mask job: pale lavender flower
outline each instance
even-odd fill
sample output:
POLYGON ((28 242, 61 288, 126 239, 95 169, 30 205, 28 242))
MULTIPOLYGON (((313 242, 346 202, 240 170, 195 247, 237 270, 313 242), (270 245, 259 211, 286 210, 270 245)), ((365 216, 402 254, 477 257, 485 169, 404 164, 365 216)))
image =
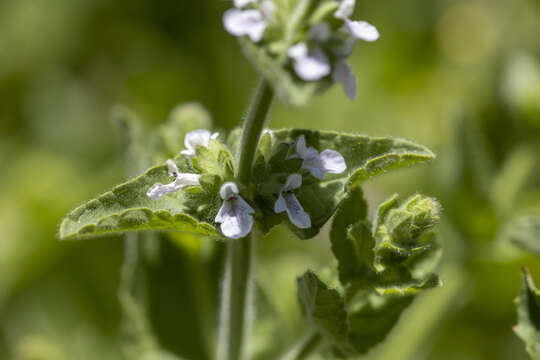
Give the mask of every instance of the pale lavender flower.
POLYGON ((307 147, 306 144, 304 135, 301 135, 298 139, 296 145, 296 153, 289 158, 298 158, 303 159, 302 168, 307 170, 315 177, 322 180, 325 172, 334 173, 341 173, 347 169, 346 164, 342 155, 337 151, 326 149, 320 153, 313 147, 307 147))
POLYGON ((194 186, 199 185, 199 181, 200 175, 196 174, 186 173, 180 173, 176 164, 170 158, 167 162, 169 175, 175 179, 171 183, 167 184, 156 183, 148 190, 146 195, 154 200, 158 200, 166 194, 175 192, 185 187, 190 186, 194 186))
POLYGON ((288 50, 288 56, 294 60, 294 69, 298 76, 304 80, 309 81, 313 81, 318 80, 330 74, 331 70, 331 67, 328 59, 322 50, 316 49, 310 52, 306 43, 304 42, 300 42, 288 50))
POLYGON ((354 11, 355 4, 355 0, 343 0, 340 5, 338 9, 334 14, 335 17, 344 20, 345 24, 344 25, 343 30, 355 38, 370 42, 376 41, 380 36, 378 31, 376 27, 364 21, 354 21, 350 19, 354 11))
POLYGON ((269 0, 263 1, 258 7, 258 9, 241 9, 251 3, 257 3, 257 1, 251 0, 235 0, 235 4, 236 8, 230 9, 225 12, 223 16, 223 23, 226 30, 231 34, 235 36, 243 36, 247 35, 253 42, 259 42, 262 38, 264 33, 275 10, 275 6, 273 2, 269 0))
POLYGON ((348 97, 352 100, 356 99, 357 91, 357 81, 356 76, 352 73, 352 69, 350 64, 344 59, 339 59, 334 65, 334 69, 332 75, 333 80, 342 84, 345 92, 348 97))
POLYGON ((292 174, 288 176, 285 184, 281 190, 278 198, 274 205, 274 210, 277 214, 286 211, 290 221, 299 228, 304 229, 311 227, 311 218, 304 210, 302 206, 294 194, 294 190, 299 188, 302 184, 302 177, 298 174, 292 174))
POLYGON ((242 8, 246 6, 251 3, 255 3, 257 1, 255 0, 234 0, 234 4, 236 8, 242 8))
POLYGON ((232 182, 227 182, 220 188, 220 195, 223 200, 222 206, 215 218, 215 223, 221 223, 220 227, 223 234, 224 235, 229 238, 236 239, 244 237, 251 231, 253 224, 253 219, 252 215, 255 211, 243 198, 239 196, 239 191, 237 185, 232 182))
POLYGON ((208 147, 210 140, 215 140, 220 135, 217 132, 212 134, 207 130, 203 129, 199 129, 190 132, 185 135, 184 143, 187 149, 181 151, 181 154, 188 156, 192 156, 196 154, 196 148, 200 146, 208 147))

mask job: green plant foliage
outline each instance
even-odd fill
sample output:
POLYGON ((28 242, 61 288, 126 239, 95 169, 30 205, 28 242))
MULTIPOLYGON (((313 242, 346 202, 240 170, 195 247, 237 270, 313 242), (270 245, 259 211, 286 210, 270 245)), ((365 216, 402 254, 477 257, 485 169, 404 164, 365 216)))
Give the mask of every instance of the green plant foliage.
MULTIPOLYGON (((256 160, 256 174, 258 202, 265 211, 264 207, 271 207, 287 175, 293 172, 302 172, 301 167, 302 163, 300 159, 290 159, 296 150, 295 143, 299 136, 305 135, 307 146, 312 146, 320 152, 328 149, 338 151, 344 158, 347 165, 347 170, 340 174, 327 174, 323 180, 319 181, 308 175, 304 177, 304 182, 297 194, 299 201, 310 215, 312 220, 312 226, 308 229, 299 229, 291 224, 290 228, 298 236, 303 239, 314 237, 334 213, 338 205, 344 198, 347 187, 351 188, 364 181, 390 170, 407 167, 431 161, 435 156, 430 150, 425 147, 406 140, 383 137, 371 137, 363 135, 325 131, 286 129, 272 131, 271 137, 268 133, 263 139, 266 145, 272 138, 273 146, 265 145, 256 160)), ((267 224, 263 224, 263 229, 268 229, 279 222, 279 216, 268 211, 264 213, 267 224)))
POLYGON ((374 293, 362 292, 351 302, 349 319, 350 327, 349 342, 354 348, 357 353, 365 353, 375 345, 383 341, 398 321, 403 311, 412 303, 414 296, 382 296, 374 293))
POLYGON ((540 256, 540 214, 529 214, 520 216, 511 221, 506 227, 503 233, 503 238, 508 239, 519 246, 540 256))
MULTIPOLYGON (((154 166, 141 175, 86 203, 74 210, 61 222, 58 236, 63 239, 86 238, 93 236, 143 230, 173 230, 209 236, 220 236, 212 224, 222 202, 218 191, 224 182, 233 180, 235 161, 228 146, 218 141, 211 140, 208 147, 198 147, 194 156, 190 158, 180 155, 175 156, 175 160, 181 172, 201 174, 200 186, 190 187, 156 200, 147 197, 146 192, 154 183, 166 183, 171 181, 165 165, 154 166)), ((256 216, 264 232, 283 221, 283 216, 273 213, 273 205, 287 176, 295 172, 301 172, 302 160, 290 158, 296 151, 294 143, 300 135, 305 135, 308 146, 313 146, 320 151, 331 149, 340 152, 345 158, 348 170, 340 174, 329 174, 320 182, 305 172, 304 183, 297 193, 297 197, 311 217, 312 225, 310 229, 299 229, 291 224, 291 229, 302 239, 314 237, 333 214, 345 194, 346 184, 351 186, 389 170, 425 162, 434 158, 433 153, 425 147, 400 139, 376 138, 360 135, 308 130, 278 130, 263 135, 257 153, 254 170, 256 184, 254 197, 260 209, 256 216)), ((137 168, 143 163, 155 163, 144 151, 144 138, 135 116, 126 111, 116 110, 118 122, 132 140, 126 140, 129 158, 137 168)), ((191 104, 186 107, 177 107, 166 126, 171 127, 178 150, 182 149, 179 139, 185 128, 208 123, 208 116, 199 106, 191 104), (189 125, 181 125, 187 120, 189 125)), ((228 143, 235 149, 240 137, 236 131, 229 136, 228 143)), ((153 149, 150 154, 170 154, 153 149)), ((158 134, 165 133, 164 128, 159 128, 158 134)))
POLYGON ((436 155, 426 147, 407 140, 389 137, 372 137, 363 135, 330 131, 322 131, 299 129, 286 129, 273 131, 277 142, 295 142, 301 134, 305 136, 307 146, 312 146, 321 151, 328 149, 338 151, 345 159, 347 166, 347 171, 341 174, 328 176, 328 180, 350 177, 347 183, 348 187, 353 187, 364 181, 391 170, 408 167, 434 160, 436 155))
POLYGON ((330 235, 330 239, 333 253, 338 261, 339 278, 342 283, 346 283, 351 281, 356 278, 359 273, 367 271, 372 267, 372 259, 366 262, 362 257, 363 254, 372 254, 372 250, 374 245, 369 224, 362 222, 358 220, 367 218, 368 210, 361 187, 356 187, 351 189, 348 195, 342 202, 337 210, 331 226, 330 235))
POLYGON ((333 252, 336 257, 340 284, 334 290, 330 284, 336 282, 331 279, 326 283, 311 272, 305 273, 298 281, 298 294, 306 319, 333 345, 335 354, 346 357, 365 352, 383 340, 394 326, 403 311, 414 300, 414 295, 420 291, 440 285, 440 281, 433 271, 440 257, 440 249, 435 242, 433 227, 439 221, 440 205, 432 198, 416 195, 400 203, 396 195, 380 205, 372 227, 367 217, 367 205, 360 188, 352 188, 340 205, 333 220, 330 236, 333 252))
POLYGON ((347 317, 344 300, 341 294, 336 290, 329 287, 319 279, 317 275, 310 271, 308 271, 297 279, 298 293, 298 297, 304 314, 309 323, 319 331, 335 346, 345 353, 350 351, 346 342, 347 335, 349 331, 347 317))
POLYGON ((62 220, 59 230, 59 237, 64 240, 90 237, 98 235, 123 233, 128 231, 170 229, 210 236, 217 236, 217 233, 212 225, 199 222, 193 217, 181 211, 185 211, 182 194, 163 197, 156 201, 147 197, 146 192, 154 183, 170 181, 166 166, 162 165, 152 168, 142 175, 128 182, 118 186, 97 198, 82 205, 71 212, 62 220))
MULTIPOLYGON (((216 141, 211 141, 208 148, 198 147, 196 155, 190 160, 179 154, 175 159, 180 171, 192 173, 203 172, 200 191, 193 191, 185 195, 181 191, 154 201, 147 197, 146 192, 154 183, 167 183, 171 181, 166 165, 153 166, 143 174, 123 184, 116 186, 113 190, 83 204, 68 214, 61 222, 58 235, 62 239, 75 239, 140 230, 162 230, 167 229, 193 233, 205 236, 218 236, 218 231, 209 223, 218 210, 215 201, 218 196, 216 191, 224 179, 230 179, 233 174, 233 158, 224 145, 216 141), (202 208, 200 203, 191 208, 194 199, 203 198, 207 200, 211 197, 213 201, 204 203, 215 205, 202 208)), ((188 103, 176 107, 171 113, 167 122, 146 136, 137 116, 127 108, 117 107, 113 112, 113 120, 118 124, 126 150, 126 166, 128 174, 137 174, 144 168, 170 157, 175 157, 183 146, 185 134, 200 127, 207 128, 212 124, 208 112, 197 103, 188 103)))
POLYGON ((540 359, 540 290, 537 289, 531 276, 526 268, 523 268, 522 283, 520 293, 515 301, 517 308, 518 323, 513 329, 516 334, 521 338, 526 345, 526 349, 533 360, 540 359))

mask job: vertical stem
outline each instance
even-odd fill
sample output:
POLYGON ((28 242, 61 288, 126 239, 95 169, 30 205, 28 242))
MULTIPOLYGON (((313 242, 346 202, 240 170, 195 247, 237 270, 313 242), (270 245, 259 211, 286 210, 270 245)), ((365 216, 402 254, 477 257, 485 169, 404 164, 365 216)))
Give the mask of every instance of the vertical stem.
POLYGON ((238 360, 242 358, 244 336, 246 325, 246 316, 248 304, 248 295, 251 269, 252 249, 252 235, 245 238, 231 241, 228 245, 225 277, 222 292, 221 314, 220 325, 219 342, 217 359, 226 360, 238 360))
MULTIPOLYGON (((248 309, 252 306, 249 301, 251 285, 251 269, 253 265, 253 244, 255 240, 255 235, 251 234, 244 238, 230 241, 227 246, 227 256, 225 274, 222 292, 218 352, 216 358, 222 360, 238 360, 242 359, 244 347, 244 336, 249 325, 248 309)), ((252 168, 257 146, 272 104, 274 96, 273 90, 263 78, 259 84, 252 101, 245 121, 239 151, 238 160, 237 181, 244 186, 249 187, 252 168)))
POLYGON ((252 168, 257 146, 273 101, 274 95, 273 90, 269 84, 263 78, 259 84, 251 103, 244 125, 241 142, 239 147, 238 168, 236 176, 238 181, 243 185, 248 186, 250 180, 252 168))

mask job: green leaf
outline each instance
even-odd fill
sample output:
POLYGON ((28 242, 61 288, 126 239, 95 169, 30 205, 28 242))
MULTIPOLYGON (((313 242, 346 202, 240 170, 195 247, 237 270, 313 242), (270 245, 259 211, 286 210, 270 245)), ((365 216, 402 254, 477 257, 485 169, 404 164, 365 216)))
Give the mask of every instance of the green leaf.
POLYGON ((325 225, 335 212, 338 205, 345 195, 345 191, 342 181, 333 181, 317 183, 303 186, 299 189, 296 195, 299 201, 311 218, 311 227, 308 229, 300 229, 290 223, 290 229, 301 239, 308 239, 317 235, 322 227, 325 225))
MULTIPOLYGON (((373 138, 367 136, 326 131, 298 130, 283 129, 273 131, 272 140, 273 145, 269 146, 269 140, 258 150, 260 154, 256 162, 255 178, 257 182, 257 194, 260 198, 255 201, 261 204, 273 204, 276 200, 280 190, 285 181, 287 175, 294 172, 301 172, 302 160, 289 158, 296 153, 295 143, 300 135, 305 135, 308 146, 314 146, 319 152, 328 149, 336 150, 342 154, 347 164, 347 170, 341 174, 327 174, 321 182, 309 175, 304 177, 303 184, 296 195, 306 212, 311 215, 312 225, 310 229, 300 229, 289 223, 285 215, 281 216, 295 234, 303 239, 309 239, 316 235, 334 213, 346 194, 346 182, 352 189, 361 182, 388 170, 412 165, 428 161, 434 158, 433 153, 426 148, 404 140, 388 138, 373 138), (262 164, 263 158, 267 166, 262 164)), ((272 214, 268 214, 272 219, 272 225, 279 223, 272 214)))
POLYGON ((349 308, 349 323, 350 325, 349 342, 358 353, 364 353, 384 340, 398 321, 403 311, 410 305, 414 298, 413 296, 381 296, 376 294, 364 292, 358 296, 349 308))
POLYGON ((295 142, 301 134, 305 136, 307 146, 312 146, 320 152, 326 149, 336 150, 344 157, 347 167, 346 173, 326 175, 325 179, 342 179, 349 176, 348 186, 353 187, 364 181, 393 169, 403 168, 431 161, 435 158, 435 154, 426 147, 404 139, 385 137, 372 137, 364 135, 326 131, 320 131, 297 129, 274 130, 274 135, 278 144, 284 142, 295 142))
POLYGON ((334 354, 338 357, 349 357, 363 353, 384 340, 395 324, 403 311, 412 301, 415 296, 383 296, 367 291, 356 292, 356 295, 346 301, 339 291, 332 288, 310 270, 297 279, 299 300, 304 314, 311 326, 323 335, 326 340, 330 342, 334 354))
MULTIPOLYGON (((219 176, 226 181, 232 180, 234 175, 234 159, 226 146, 226 145, 214 140, 210 140, 208 147, 200 146, 196 149, 196 155, 191 158, 193 166, 198 172, 205 173, 214 174, 219 176)), ((182 155, 181 158, 185 158, 182 155)))
POLYGON ((161 165, 152 168, 142 175, 116 187, 113 190, 83 204, 68 214, 61 222, 58 235, 61 240, 78 239, 92 237, 98 235, 119 234, 131 231, 142 230, 153 230, 168 229, 210 236, 218 236, 216 229, 208 223, 202 223, 186 213, 189 209, 184 208, 184 197, 181 191, 169 195, 157 200, 152 200, 146 196, 147 190, 157 182, 166 183, 171 181, 165 165, 161 165))
POLYGON ((433 245, 434 238, 430 236, 425 236, 435 225, 439 221, 441 208, 439 203, 432 198, 416 195, 399 204, 396 194, 388 200, 379 206, 373 231, 376 241, 374 266, 379 271, 383 271, 388 267, 406 260, 410 261, 411 257, 419 255, 431 249, 433 245))
POLYGON ((298 297, 304 314, 310 324, 323 334, 332 344, 342 351, 347 353, 351 350, 347 343, 348 325, 347 316, 345 309, 344 299, 338 291, 329 287, 317 277, 315 273, 308 271, 297 279, 298 293, 298 297))
POLYGON ((540 214, 531 214, 527 215, 523 215, 514 219, 508 224, 503 232, 503 237, 513 242, 517 245, 540 256, 540 214))
POLYGON ((336 212, 330 232, 333 253, 338 261, 338 274, 329 272, 324 282, 312 272, 307 272, 298 281, 299 298, 309 323, 334 345, 333 351, 336 356, 343 357, 364 353, 374 346, 383 341, 399 319, 403 311, 410 305, 416 293, 440 285, 439 277, 433 272, 440 259, 441 250, 435 240, 433 228, 439 219, 440 205, 432 198, 416 195, 402 202, 395 195, 380 205, 373 226, 367 218, 367 207, 361 188, 351 188, 336 212), (341 284, 334 284, 338 275, 341 284), (327 285, 332 284, 343 293, 327 285), (344 318, 342 306, 346 309, 344 318))
POLYGON ((527 351, 533 360, 540 359, 540 292, 536 287, 532 278, 528 271, 524 267, 522 278, 522 283, 520 293, 516 300, 518 324, 513 329, 517 336, 525 343, 527 351))
MULTIPOLYGON (((364 198, 362 189, 358 187, 350 189, 346 197, 339 206, 333 219, 330 231, 330 239, 333 253, 338 261, 339 278, 343 284, 347 283, 357 276, 359 265, 358 250, 358 244, 363 242, 363 231, 367 230, 369 237, 372 237, 369 228, 361 225, 352 230, 355 224, 367 218, 368 211, 366 202, 364 198)), ((372 253, 373 244, 368 252, 372 253)))

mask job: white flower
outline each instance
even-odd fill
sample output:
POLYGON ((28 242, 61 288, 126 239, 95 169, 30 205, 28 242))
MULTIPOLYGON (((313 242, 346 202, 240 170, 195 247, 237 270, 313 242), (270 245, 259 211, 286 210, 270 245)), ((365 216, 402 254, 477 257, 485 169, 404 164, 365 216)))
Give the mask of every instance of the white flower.
POLYGON ((335 17, 341 19, 348 19, 353 14, 355 5, 355 0, 342 0, 338 9, 334 14, 335 17))
POLYGON ((251 3, 256 3, 256 1, 251 0, 235 0, 235 5, 237 8, 227 10, 223 16, 223 23, 226 30, 231 34, 235 36, 242 36, 247 35, 253 42, 257 42, 261 40, 265 30, 275 10, 275 6, 273 2, 269 0, 264 1, 259 5, 259 9, 247 9, 245 10, 239 9, 251 3))
POLYGON ((234 0, 234 5, 236 8, 240 8, 244 7, 249 4, 251 3, 255 3, 257 1, 255 0, 234 0))
POLYGON ((343 0, 340 5, 338 9, 334 14, 336 18, 344 20, 345 24, 344 25, 343 30, 357 39, 361 39, 368 42, 372 42, 377 40, 380 36, 378 30, 372 25, 364 21, 354 21, 350 19, 354 11, 355 4, 355 0, 343 0))
POLYGON ((187 186, 194 186, 199 185, 199 181, 200 175, 196 174, 184 173, 180 173, 176 165, 170 158, 167 162, 168 167, 169 175, 174 178, 174 181, 168 184, 164 185, 160 183, 156 183, 148 190, 146 195, 154 200, 158 200, 159 199, 166 194, 170 193, 175 192, 187 186))
POLYGON ((334 65, 334 69, 332 75, 333 81, 342 83, 345 92, 350 99, 353 100, 356 98, 357 90, 357 81, 356 77, 352 72, 351 65, 343 59, 339 59, 334 65))
POLYGON ((311 218, 305 211, 294 194, 293 190, 300 188, 302 181, 301 175, 297 174, 292 174, 288 176, 285 184, 281 190, 278 198, 274 205, 274 212, 279 213, 286 211, 290 221, 299 228, 304 229, 311 227, 311 218))
POLYGON ((319 154, 315 148, 311 147, 306 147, 305 137, 302 134, 298 139, 296 145, 296 154, 289 158, 298 158, 303 159, 302 168, 307 170, 315 177, 319 179, 323 178, 325 172, 336 173, 341 173, 346 170, 346 164, 344 158, 339 152, 332 150, 325 150, 319 154))
POLYGON ((244 237, 251 231, 253 224, 253 218, 251 214, 255 212, 247 202, 240 197, 237 185, 232 182, 227 182, 220 188, 220 195, 223 200, 222 206, 215 218, 215 223, 221 223, 221 230, 224 235, 229 238, 236 239, 244 237))
POLYGON ((203 129, 199 129, 190 132, 185 135, 184 143, 187 149, 181 151, 181 154, 188 156, 192 156, 195 155, 197 146, 201 146, 208 147, 210 140, 215 140, 219 135, 219 133, 215 133, 211 134, 208 130, 203 129))
POLYGON ((294 69, 298 76, 304 80, 309 81, 313 81, 318 80, 330 74, 331 70, 330 64, 324 52, 319 49, 316 49, 310 53, 305 42, 301 42, 288 49, 288 56, 294 60, 294 69))
POLYGON ((345 24, 343 29, 355 38, 363 40, 369 42, 373 42, 377 40, 380 36, 380 35, 376 27, 364 21, 353 21, 345 18, 345 24))

